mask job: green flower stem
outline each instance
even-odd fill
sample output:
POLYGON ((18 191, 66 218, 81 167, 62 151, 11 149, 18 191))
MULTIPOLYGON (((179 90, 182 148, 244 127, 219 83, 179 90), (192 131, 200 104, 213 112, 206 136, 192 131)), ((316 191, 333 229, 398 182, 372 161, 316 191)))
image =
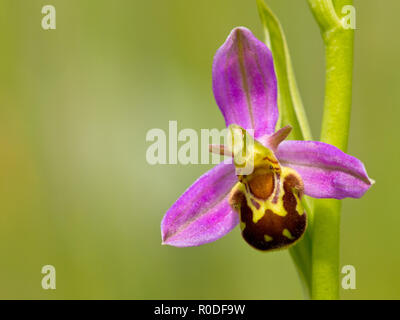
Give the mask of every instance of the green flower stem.
MULTIPOLYGON (((320 26, 325 46, 326 58, 326 77, 324 111, 321 136, 321 141, 334 145, 345 152, 347 148, 352 97, 353 51, 354 30, 344 28, 338 16, 343 5, 351 5, 353 0, 337 0, 333 2, 329 0, 308 0, 310 6, 317 21, 320 26)), ((315 201, 314 206, 312 244, 312 272, 311 299, 339 299, 339 271, 340 217, 341 203, 337 200, 320 200, 315 201)))

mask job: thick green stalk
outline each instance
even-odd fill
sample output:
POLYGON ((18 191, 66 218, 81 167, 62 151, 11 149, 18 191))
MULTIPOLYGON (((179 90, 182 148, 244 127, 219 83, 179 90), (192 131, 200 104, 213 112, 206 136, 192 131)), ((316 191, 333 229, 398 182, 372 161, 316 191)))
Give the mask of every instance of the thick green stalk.
MULTIPOLYGON (((352 0, 337 0, 333 2, 329 0, 308 0, 310 6, 316 19, 320 26, 325 46, 326 58, 326 77, 324 110, 321 137, 321 141, 334 145, 345 152, 347 148, 352 97, 353 49, 354 30, 346 29, 339 18, 343 5, 352 5, 352 0)), ((315 200, 314 207, 312 245, 312 278, 311 295, 312 299, 339 299, 339 262, 340 230, 340 215, 341 203, 337 200, 321 200, 315 200)))

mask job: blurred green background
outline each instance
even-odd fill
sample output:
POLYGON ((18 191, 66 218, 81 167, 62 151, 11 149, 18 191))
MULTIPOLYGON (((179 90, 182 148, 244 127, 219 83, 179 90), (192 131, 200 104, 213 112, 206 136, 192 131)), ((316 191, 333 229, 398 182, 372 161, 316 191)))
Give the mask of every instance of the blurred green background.
MULTIPOLYGON (((255 1, 225 0, 171 0, 165 1, 101 0, 0 0, 0 282, 0 298, 47 299, 99 299, 301 299, 303 295, 296 272, 287 251, 265 254, 252 249, 242 240, 238 229, 219 241, 201 247, 181 249, 160 245, 160 222, 164 213, 190 184, 211 166, 201 165, 148 165, 144 154, 150 143, 145 140, 147 131, 153 128, 168 129, 168 120, 177 120, 179 128, 224 128, 223 119, 214 101, 211 86, 211 67, 213 55, 234 26, 248 26, 259 38, 263 38, 255 1), (57 9, 57 30, 44 31, 41 27, 41 7, 49 3, 57 9), (57 289, 45 291, 41 287, 41 267, 47 264, 55 265, 57 272, 57 289)), ((399 236, 400 214, 395 199, 399 197, 399 160, 400 78, 399 67, 400 41, 398 36, 400 1, 356 0, 357 16, 354 95, 349 153, 363 159, 370 176, 378 182, 362 200, 345 200, 342 218, 342 265, 353 264, 357 271, 357 290, 342 291, 342 297, 349 299, 400 299, 400 245, 399 236)), ((314 134, 318 138, 322 113, 324 82, 324 56, 319 31, 304 0, 267 0, 285 28, 299 85, 314 134)))

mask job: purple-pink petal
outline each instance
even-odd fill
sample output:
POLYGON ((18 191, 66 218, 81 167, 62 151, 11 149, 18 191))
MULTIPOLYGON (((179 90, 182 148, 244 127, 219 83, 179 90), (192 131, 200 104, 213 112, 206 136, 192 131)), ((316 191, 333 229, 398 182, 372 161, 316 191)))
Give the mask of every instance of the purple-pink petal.
POLYGON ((345 153, 339 149, 331 145, 325 143, 313 141, 285 141, 280 144, 276 154, 281 164, 295 169, 301 176, 303 180, 305 189, 305 194, 315 198, 329 198, 342 199, 347 197, 356 198, 361 198, 374 182, 368 176, 365 168, 362 162, 356 158, 345 153))
POLYGON ((163 244, 179 247, 197 246, 217 240, 232 230, 238 223, 238 215, 231 208, 228 202, 229 194, 232 188, 237 182, 237 178, 235 174, 235 167, 231 164, 227 164, 221 163, 199 178, 174 204, 167 212, 164 217, 161 224, 161 228, 163 244))
POLYGON ((253 128, 256 139, 266 134, 271 134, 274 132, 278 117, 277 96, 277 82, 274 67, 272 53, 264 43, 255 38, 251 31, 242 27, 233 29, 226 41, 219 49, 214 58, 212 74, 213 80, 213 88, 215 99, 225 119, 226 125, 236 124, 248 130, 253 128))

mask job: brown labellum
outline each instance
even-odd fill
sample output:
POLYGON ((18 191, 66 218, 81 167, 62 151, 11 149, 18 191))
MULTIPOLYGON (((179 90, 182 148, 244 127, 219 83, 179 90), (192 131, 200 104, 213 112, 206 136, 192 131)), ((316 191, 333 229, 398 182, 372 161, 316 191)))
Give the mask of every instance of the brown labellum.
MULTIPOLYGON (((283 178, 283 194, 280 194, 279 201, 283 201, 283 206, 285 213, 280 212, 279 214, 269 209, 265 210, 261 218, 256 222, 254 222, 253 215, 253 210, 248 203, 244 189, 239 188, 231 195, 231 205, 240 215, 242 230, 242 236, 250 245, 257 249, 265 251, 279 249, 287 247, 293 244, 301 238, 305 231, 307 222, 306 214, 297 210, 302 210, 302 206, 297 204, 301 196, 302 183, 296 175, 290 174, 283 178)), ((270 184, 271 178, 263 177, 252 186, 251 179, 249 183, 251 191, 259 198, 263 198, 268 192, 262 193, 269 188, 261 186, 260 181, 264 181, 266 184, 270 184)))

